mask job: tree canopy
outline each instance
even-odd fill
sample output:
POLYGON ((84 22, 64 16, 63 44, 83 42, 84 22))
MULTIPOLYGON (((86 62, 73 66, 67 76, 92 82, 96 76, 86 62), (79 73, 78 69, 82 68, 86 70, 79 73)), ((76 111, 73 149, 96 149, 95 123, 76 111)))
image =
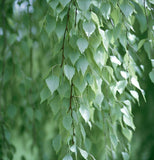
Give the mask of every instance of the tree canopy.
POLYGON ((140 105, 141 98, 146 102, 145 92, 139 82, 139 78, 144 79, 143 75, 148 76, 154 84, 154 20, 153 16, 154 6, 153 0, 45 0, 1 0, 0 5, 0 110, 0 160, 13 160, 17 159, 26 160, 50 160, 54 159, 61 160, 117 160, 121 159, 126 160, 130 159, 131 146, 130 144, 135 127, 133 120, 132 107, 136 102, 140 105))

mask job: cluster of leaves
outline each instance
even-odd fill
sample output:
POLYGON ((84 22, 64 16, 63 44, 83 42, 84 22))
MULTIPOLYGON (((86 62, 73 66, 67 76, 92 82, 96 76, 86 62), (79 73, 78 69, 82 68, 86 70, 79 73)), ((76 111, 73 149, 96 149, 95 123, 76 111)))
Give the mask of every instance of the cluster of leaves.
MULTIPOLYGON (((138 66, 134 60, 137 52, 144 45, 150 58, 151 35, 148 39, 139 40, 136 36, 133 26, 136 20, 138 20, 141 33, 145 32, 148 27, 152 27, 152 24, 148 26, 146 16, 150 14, 150 10, 144 14, 145 4, 125 0, 117 1, 95 1, 91 0, 80 1, 67 0, 63 1, 48 1, 49 10, 42 23, 43 28, 51 39, 52 51, 53 59, 57 59, 58 63, 52 66, 45 80, 46 84, 45 88, 42 90, 41 95, 42 102, 47 99, 53 113, 58 121, 59 135, 54 138, 53 145, 56 152, 64 152, 63 146, 68 146, 68 155, 63 159, 71 159, 71 152, 75 153, 76 158, 78 149, 84 159, 90 158, 94 159, 90 153, 97 153, 98 159, 116 159, 121 153, 124 160, 128 159, 130 150, 129 142, 132 136, 132 132, 135 128, 132 118, 131 109, 131 103, 136 99, 139 104, 139 96, 136 89, 140 91, 144 98, 144 92, 140 87, 136 74, 138 72, 142 72, 142 67, 138 66), (97 134, 97 138, 94 138, 93 128, 97 134), (96 146, 93 148, 100 148, 95 150, 90 146, 96 146)), ((151 5, 150 2, 145 5, 151 5)))
MULTIPOLYGON (((143 57, 141 53, 143 48, 149 59, 152 59, 153 29, 153 4, 152 0, 147 1, 127 0, 51 0, 44 1, 20 0, 16 1, 8 0, 2 0, 1 4, 2 8, 2 13, 0 24, 0 49, 2 53, 0 60, 0 149, 0 159, 19 159, 38 159, 42 160, 57 159, 69 160, 76 159, 99 159, 103 160, 118 159, 128 160, 130 152, 130 142, 132 137, 132 133, 135 129, 132 114, 132 102, 139 102, 139 94, 141 93, 144 99, 144 93, 139 84, 137 75, 142 75, 144 67, 139 59, 143 57), (18 149, 22 146, 21 140, 26 144, 26 151, 18 149), (44 84, 41 76, 44 71, 44 84), (32 156, 30 150, 32 147, 33 149, 32 156), (18 135, 22 136, 18 139, 18 135), (41 98, 41 105, 40 100, 39 95, 41 98)), ((153 69, 149 76, 153 82, 153 69)))

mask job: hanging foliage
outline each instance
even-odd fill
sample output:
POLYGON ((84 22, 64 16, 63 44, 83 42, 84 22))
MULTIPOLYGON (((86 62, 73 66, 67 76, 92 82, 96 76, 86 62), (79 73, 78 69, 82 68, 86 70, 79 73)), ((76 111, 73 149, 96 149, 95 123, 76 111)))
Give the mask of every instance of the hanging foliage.
MULTIPOLYGON (((145 71, 143 64, 145 56, 152 62, 154 57, 152 53, 154 37, 153 26, 153 1, 121 0, 107 0, 103 1, 97 0, 48 0, 44 1, 22 0, 2 0, 1 5, 0 34, 0 49, 1 53, 0 58, 0 159, 34 159, 47 160, 51 159, 68 160, 77 160, 81 159, 90 160, 109 160, 118 159, 129 160, 131 149, 130 143, 135 127, 133 122, 132 107, 134 103, 140 103, 140 97, 146 101, 144 90, 140 86, 138 79, 145 71)), ((152 82, 154 81, 154 68, 148 72, 152 82)))

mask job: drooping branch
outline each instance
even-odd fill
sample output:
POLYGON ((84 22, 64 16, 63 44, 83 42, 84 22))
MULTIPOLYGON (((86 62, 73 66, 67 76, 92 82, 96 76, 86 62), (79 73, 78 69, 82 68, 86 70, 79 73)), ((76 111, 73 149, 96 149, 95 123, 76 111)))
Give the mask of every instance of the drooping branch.
MULTIPOLYGON (((69 108, 67 113, 69 113, 70 110, 71 114, 72 122, 73 136, 75 136, 75 129, 73 117, 73 110, 72 106, 73 94, 72 92, 73 88, 73 83, 71 83, 71 88, 70 95, 70 99, 69 108)), ((74 145, 74 140, 72 137, 72 142, 74 145)))
POLYGON ((61 51, 62 49, 62 55, 61 66, 59 67, 62 67, 64 62, 65 57, 64 52, 65 45, 66 33, 68 30, 68 25, 70 16, 70 12, 71 4, 73 0, 71 0, 69 4, 69 7, 67 12, 67 16, 66 25, 65 29, 64 34, 62 45, 61 51))

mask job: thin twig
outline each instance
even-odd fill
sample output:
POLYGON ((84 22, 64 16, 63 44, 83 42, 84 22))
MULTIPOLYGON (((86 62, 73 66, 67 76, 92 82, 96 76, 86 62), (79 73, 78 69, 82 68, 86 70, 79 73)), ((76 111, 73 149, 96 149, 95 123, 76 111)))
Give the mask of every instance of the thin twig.
MULTIPOLYGON (((73 110, 72 105, 73 93, 72 94, 73 86, 73 82, 71 85, 70 99, 70 101, 69 108, 67 112, 68 114, 70 110, 71 111, 72 125, 73 132, 73 136, 75 136, 75 129, 73 117, 73 110)), ((72 137, 72 142, 74 145, 74 139, 72 137)))
POLYGON ((68 30, 68 25, 70 14, 69 16, 70 12, 70 8, 72 1, 73 0, 71 0, 69 4, 69 7, 67 13, 66 27, 67 28, 65 28, 63 40, 62 45, 62 49, 61 47, 62 51, 62 57, 61 66, 59 67, 62 67, 64 62, 65 57, 64 53, 65 41, 66 37, 66 33, 68 30))

